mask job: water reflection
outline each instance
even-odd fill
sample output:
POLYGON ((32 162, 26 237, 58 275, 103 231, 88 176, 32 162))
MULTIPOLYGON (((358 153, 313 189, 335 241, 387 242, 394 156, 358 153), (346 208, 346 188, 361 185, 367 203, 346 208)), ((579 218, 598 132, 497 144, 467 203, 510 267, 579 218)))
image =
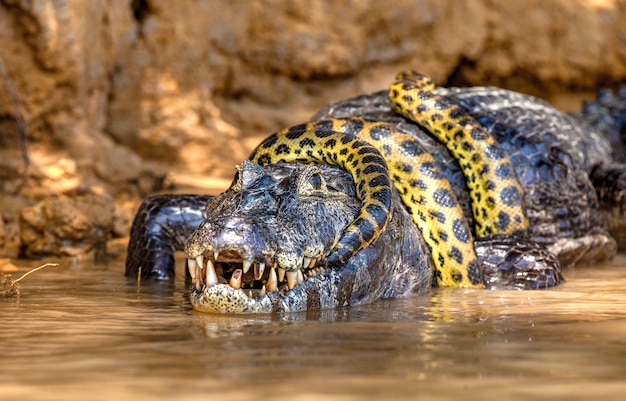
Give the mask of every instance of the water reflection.
POLYGON ((625 391, 626 365, 626 259, 622 256, 610 265, 569 270, 567 284, 555 290, 534 292, 458 290, 437 290, 427 296, 377 302, 371 305, 325 311, 269 316, 213 316, 191 311, 183 279, 171 285, 152 286, 129 283, 121 276, 121 264, 104 267, 74 265, 44 272, 23 283, 21 298, 0 298, 2 325, 0 332, 0 398, 5 399, 127 399, 143 396, 156 398, 205 399, 209 395, 239 399, 308 399, 312 398, 347 399, 405 398, 418 393, 441 399, 467 388, 463 398, 534 396, 616 397, 625 391))

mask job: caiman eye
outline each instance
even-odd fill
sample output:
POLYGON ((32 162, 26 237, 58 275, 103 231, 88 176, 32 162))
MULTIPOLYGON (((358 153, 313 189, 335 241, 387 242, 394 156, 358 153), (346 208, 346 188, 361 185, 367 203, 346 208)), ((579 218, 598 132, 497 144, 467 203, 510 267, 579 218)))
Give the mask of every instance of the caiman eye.
POLYGON ((299 188, 299 194, 305 196, 318 195, 318 196, 327 191, 325 179, 322 177, 321 172, 317 171, 313 171, 305 175, 300 179, 299 188))
POLYGON ((308 181, 308 182, 314 190, 319 190, 322 188, 323 184, 323 180, 320 174, 315 174, 311 175, 308 181))

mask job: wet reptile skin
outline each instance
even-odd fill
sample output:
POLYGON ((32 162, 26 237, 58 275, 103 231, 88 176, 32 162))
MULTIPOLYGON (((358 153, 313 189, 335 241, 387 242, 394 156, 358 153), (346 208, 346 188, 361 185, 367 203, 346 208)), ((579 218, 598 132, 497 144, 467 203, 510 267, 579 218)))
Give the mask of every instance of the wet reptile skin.
POLYGON ((389 174, 405 205, 410 209, 414 222, 420 230, 425 242, 429 245, 435 268, 435 276, 438 285, 456 287, 483 287, 480 265, 474 251, 471 230, 463 216, 463 212, 448 181, 435 160, 415 139, 387 124, 354 117, 350 119, 327 119, 300 125, 281 131, 271 136, 258 146, 249 159, 263 165, 281 162, 309 162, 316 161, 335 165, 351 173, 359 190, 359 196, 363 202, 361 214, 350 227, 346 229, 336 248, 325 260, 326 265, 343 263, 356 252, 370 244, 385 228, 390 191, 384 186, 388 181, 383 179, 382 174, 389 174), (356 138, 371 144, 381 152, 385 159, 373 155, 356 138), (385 160, 390 160, 388 169, 385 160))
MULTIPOLYGON (((597 189, 609 187, 618 191, 624 185, 621 181, 609 178, 605 172, 607 164, 625 157, 612 149, 621 149, 620 132, 626 132, 626 88, 612 98, 610 108, 599 100, 584 107, 595 111, 571 116, 560 112, 542 100, 499 88, 487 87, 445 88, 437 87, 434 92, 461 106, 500 143, 513 162, 516 174, 524 189, 523 196, 524 209, 529 220, 528 238, 546 247, 557 256, 563 266, 600 262, 615 254, 616 243, 613 237, 621 238, 624 230, 616 229, 609 235, 603 215, 609 215, 608 225, 624 222, 615 204, 623 203, 614 196, 609 200, 598 197, 597 189)), ((312 120, 331 118, 349 118, 353 116, 385 122, 414 137, 436 159, 452 186, 471 228, 475 226, 471 200, 462 169, 446 147, 422 128, 394 111, 389 100, 389 94, 387 90, 361 95, 331 104, 313 116, 312 120)), ((623 171, 623 164, 618 164, 617 171, 623 171)))
POLYGON ((346 228, 334 251, 325 261, 331 265, 343 263, 357 251, 368 245, 385 229, 388 222, 392 186, 386 161, 374 147, 357 137, 345 134, 339 129, 333 129, 322 122, 298 125, 276 133, 264 140, 250 156, 250 160, 263 166, 280 162, 320 162, 340 167, 351 173, 356 185, 359 199, 363 202, 361 213, 350 226, 346 228))
MULTIPOLYGON (((480 266, 474 251, 472 238, 461 208, 448 181, 435 160, 416 140, 387 124, 367 121, 360 117, 344 120, 323 120, 288 128, 267 138, 251 155, 250 160, 263 165, 279 162, 323 162, 336 165, 351 173, 356 182, 363 205, 361 214, 345 232, 334 251, 326 259, 327 265, 343 263, 356 252, 368 246, 385 227, 389 208, 389 189, 385 187, 387 168, 385 161, 368 151, 367 143, 374 145, 390 163, 388 171, 405 204, 410 208, 414 220, 431 250, 436 272, 437 284, 441 286, 483 287, 480 266), (355 140, 353 136, 363 138, 365 144, 355 140), (335 133, 350 134, 337 137, 335 133)), ((523 189, 516 176, 510 159, 500 144, 462 108, 433 93, 434 85, 430 77, 414 72, 400 73, 389 91, 391 106, 400 114, 426 128, 449 149, 462 168, 470 193, 475 225, 474 230, 478 236, 522 234, 529 228, 523 205, 523 189)))
MULTIPOLYGON (((606 209, 612 221, 623 221, 626 208, 626 167, 621 163, 623 156, 612 149, 622 149, 622 138, 626 126, 626 90, 585 107, 582 115, 568 117, 541 100, 497 88, 431 88, 427 80, 409 75, 413 81, 402 94, 387 90, 331 104, 312 118, 313 122, 283 131, 281 141, 296 139, 297 143, 267 142, 257 159, 263 164, 282 160, 286 150, 295 155, 304 147, 317 149, 320 162, 350 171, 350 150, 344 147, 349 142, 345 135, 352 135, 374 146, 386 159, 391 180, 396 188, 392 191, 391 208, 380 208, 379 199, 370 197, 377 181, 371 180, 383 171, 372 168, 368 174, 353 169, 350 176, 360 184, 351 193, 379 207, 373 215, 357 205, 349 218, 340 221, 332 208, 303 219, 307 214, 291 213, 303 201, 300 190, 291 190, 283 183, 311 179, 302 163, 275 163, 265 168, 245 161, 239 172, 247 172, 250 177, 266 177, 258 182, 275 183, 256 192, 255 184, 246 191, 236 191, 237 181, 230 188, 207 203, 206 209, 198 216, 198 207, 206 198, 157 196, 146 200, 134 219, 125 275, 133 277, 173 278, 173 254, 203 219, 186 243, 187 258, 212 259, 219 271, 219 284, 211 284, 209 276, 191 289, 191 301, 195 309, 223 313, 295 311, 356 304, 393 296, 427 292, 429 271, 439 285, 464 285, 463 280, 472 281, 470 274, 436 268, 439 253, 448 266, 454 266, 454 253, 444 242, 450 239, 450 221, 462 216, 471 242, 476 249, 462 252, 465 264, 478 254, 486 287, 545 288, 559 283, 560 270, 554 256, 564 265, 588 263, 611 258, 617 245, 606 230, 602 214, 606 209), (472 174, 489 174, 498 170, 497 163, 486 166, 477 158, 476 169, 461 167, 463 156, 455 158, 453 143, 444 145, 437 139, 439 130, 457 124, 455 131, 463 130, 468 122, 463 110, 500 145, 512 162, 504 160, 504 167, 513 167, 523 191, 520 191, 521 204, 515 204, 510 217, 522 210, 530 224, 524 234, 471 238, 471 230, 480 230, 483 195, 492 196, 496 204, 506 186, 489 185, 490 179, 468 186, 472 174), (317 238, 319 228, 335 227, 323 250, 331 261, 346 260, 346 264, 319 271, 315 264, 301 263, 300 272, 305 272, 305 280, 294 287, 279 278, 279 290, 270 289, 267 272, 281 267, 272 256, 291 246, 294 230, 304 245, 317 238), (287 217, 272 227, 283 231, 281 240, 263 243, 250 238, 243 247, 223 238, 249 231, 257 222, 287 217), (227 284, 243 259, 255 262, 254 274, 248 273, 243 291, 227 284), (285 213, 267 214, 267 202, 262 199, 291 199, 285 213), (295 166, 290 179, 267 168, 295 166), (272 266, 260 280, 256 276, 257 263, 272 266), (446 225, 440 230, 436 226, 449 205, 453 217, 445 216, 446 225), (439 108, 453 121, 439 125, 439 108), (330 149, 319 150, 319 142, 335 139, 330 149), (261 209, 250 211, 246 205, 255 200, 261 209), (412 102, 417 95, 428 101, 415 106, 412 102), (260 244, 259 253, 249 253, 252 244, 260 244), (345 228, 352 226, 349 236, 342 237, 345 228), (427 213, 416 205, 430 204, 427 213), (342 252, 331 252, 339 241, 342 252), (404 133, 410 136, 402 147, 404 133), (423 109, 411 116, 414 107, 423 109)), ((490 221, 491 232, 507 233, 500 216, 490 221)), ((512 231, 525 231, 526 225, 522 220, 512 231)), ((195 271, 203 274, 213 270, 207 267, 195 271)), ((473 127, 463 132, 472 137, 473 127)), ((303 161, 303 159, 290 155, 292 161, 303 161)), ((479 149, 478 158, 487 155, 479 149)))
POLYGON ((525 215, 523 205, 523 189, 518 180, 512 163, 508 155, 499 143, 461 107, 434 93, 434 84, 428 76, 415 72, 399 73, 389 91, 390 100, 393 110, 424 127, 448 148, 461 167, 470 193, 476 233, 479 237, 495 234, 510 234, 527 231, 528 221, 525 215))

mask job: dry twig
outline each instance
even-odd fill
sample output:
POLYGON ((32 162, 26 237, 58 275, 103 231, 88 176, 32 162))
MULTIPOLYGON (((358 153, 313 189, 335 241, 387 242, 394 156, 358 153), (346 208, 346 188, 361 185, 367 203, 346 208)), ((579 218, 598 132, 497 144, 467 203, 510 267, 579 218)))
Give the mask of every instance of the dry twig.
POLYGON ((18 278, 13 280, 10 274, 1 273, 0 280, 2 281, 3 287, 2 294, 5 296, 20 296, 20 289, 19 282, 29 275, 37 271, 46 267, 54 266, 58 266, 58 263, 47 263, 45 264, 30 270, 18 278))

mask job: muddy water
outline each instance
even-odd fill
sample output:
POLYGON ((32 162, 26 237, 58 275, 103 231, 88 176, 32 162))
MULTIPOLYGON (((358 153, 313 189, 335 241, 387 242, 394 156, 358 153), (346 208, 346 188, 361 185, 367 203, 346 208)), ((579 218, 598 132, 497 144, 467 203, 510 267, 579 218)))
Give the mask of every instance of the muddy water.
POLYGON ((566 271, 568 282, 556 290, 536 292, 497 292, 441 289, 426 296, 379 302, 371 305, 315 313, 278 316, 213 316, 193 312, 187 300, 184 280, 178 280, 173 286, 153 286, 130 284, 122 277, 122 263, 100 266, 68 265, 39 271, 23 282, 20 298, 0 298, 0 400, 124 400, 128 399, 227 400, 284 400, 437 399, 531 399, 535 400, 586 399, 626 399, 626 256, 621 256, 610 264, 566 271))

